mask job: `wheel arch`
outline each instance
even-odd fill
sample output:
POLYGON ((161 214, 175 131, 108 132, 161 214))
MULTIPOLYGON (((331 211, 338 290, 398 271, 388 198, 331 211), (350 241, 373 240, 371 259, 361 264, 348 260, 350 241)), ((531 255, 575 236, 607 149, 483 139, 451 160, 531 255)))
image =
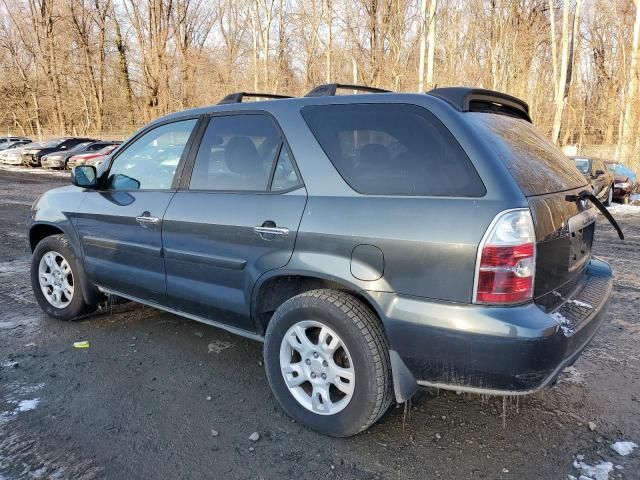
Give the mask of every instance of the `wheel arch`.
POLYGON ((379 307, 367 291, 360 288, 356 285, 345 280, 315 272, 295 271, 277 271, 270 274, 266 274, 261 277, 253 289, 251 305, 251 314, 259 334, 264 335, 270 319, 274 311, 283 303, 289 299, 304 292, 317 289, 328 288, 347 292, 365 303, 378 317, 384 328, 384 321, 379 307))
POLYGON ((30 247, 31 252, 33 252, 40 241, 47 237, 60 234, 68 236, 64 230, 58 226, 53 224, 47 223, 36 223, 30 226, 28 234, 30 247))

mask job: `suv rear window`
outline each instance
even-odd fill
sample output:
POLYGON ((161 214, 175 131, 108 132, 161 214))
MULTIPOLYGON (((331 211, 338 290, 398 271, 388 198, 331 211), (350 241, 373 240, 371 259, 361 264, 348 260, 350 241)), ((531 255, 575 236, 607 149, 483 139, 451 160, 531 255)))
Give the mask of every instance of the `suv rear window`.
POLYGON ((465 114, 477 129, 479 135, 489 142, 496 154, 505 165, 526 196, 532 196, 563 191, 578 188, 587 184, 586 179, 580 172, 572 160, 568 157, 529 122, 507 116, 488 113, 478 113, 470 112, 465 114))
POLYGON ((361 194, 383 195, 450 196, 477 197, 485 195, 486 190, 477 172, 462 148, 452 135, 434 115, 422 107, 404 104, 347 104, 341 105, 307 106, 302 109, 302 115, 317 140, 339 173, 352 188, 361 194))

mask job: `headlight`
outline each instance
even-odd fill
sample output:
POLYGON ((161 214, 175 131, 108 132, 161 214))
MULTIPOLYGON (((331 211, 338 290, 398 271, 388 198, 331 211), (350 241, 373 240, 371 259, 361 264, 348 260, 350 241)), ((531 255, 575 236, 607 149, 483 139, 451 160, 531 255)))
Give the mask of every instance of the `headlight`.
POLYGON ((624 182, 620 183, 616 183, 614 184, 614 188, 625 189, 630 189, 630 183, 628 182, 624 182))

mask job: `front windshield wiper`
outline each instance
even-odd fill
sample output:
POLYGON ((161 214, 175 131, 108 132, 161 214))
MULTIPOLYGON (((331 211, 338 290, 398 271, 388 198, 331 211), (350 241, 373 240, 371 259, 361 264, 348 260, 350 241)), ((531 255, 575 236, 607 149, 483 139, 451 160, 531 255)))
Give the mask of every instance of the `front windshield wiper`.
POLYGON ((619 225, 614 218, 607 209, 600 201, 595 195, 594 193, 588 190, 584 190, 579 193, 572 195, 566 195, 565 200, 572 202, 578 202, 581 200, 590 200, 593 205, 600 211, 614 228, 617 232, 620 239, 624 241, 624 235, 619 225))

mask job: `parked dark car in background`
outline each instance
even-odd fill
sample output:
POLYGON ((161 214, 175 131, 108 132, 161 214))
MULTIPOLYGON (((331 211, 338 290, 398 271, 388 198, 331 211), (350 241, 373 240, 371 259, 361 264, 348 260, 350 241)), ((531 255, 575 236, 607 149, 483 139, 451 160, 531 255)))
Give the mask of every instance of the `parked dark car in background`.
POLYGON ((64 137, 51 140, 36 148, 29 148, 24 150, 22 154, 22 164, 31 167, 41 167, 41 160, 44 155, 54 152, 70 150, 72 148, 81 143, 95 141, 95 139, 78 137, 64 137))
POLYGON ((107 142, 108 144, 99 150, 87 153, 78 154, 70 157, 67 162, 67 168, 72 168, 76 166, 88 164, 91 165, 96 165, 97 161, 101 161, 103 159, 119 146, 123 142, 117 141, 112 142, 107 142))
POLYGON ((612 161, 607 161, 606 164, 608 169, 614 176, 615 181, 614 188, 614 200, 618 201, 624 204, 628 204, 630 202, 632 193, 638 190, 639 185, 638 184, 635 172, 620 162, 612 161))
POLYGON ((98 140, 80 143, 71 148, 50 153, 43 156, 41 162, 42 168, 61 169, 68 168, 67 163, 69 159, 75 155, 86 153, 94 153, 113 143, 107 141, 98 140))
POLYGON ((123 297, 264 342, 263 355, 268 382, 281 406, 299 422, 325 434, 348 437, 366 429, 383 415, 394 398, 403 403, 421 386, 492 395, 524 395, 549 386, 578 357, 602 324, 613 284, 610 265, 591 255, 597 208, 607 213, 573 163, 532 125, 527 103, 502 93, 470 88, 441 88, 422 94, 335 95, 338 87, 379 93, 381 89, 333 84, 318 87, 302 98, 243 103, 244 92, 227 96, 217 106, 177 112, 146 125, 97 168, 77 165, 71 172, 72 185, 48 191, 34 203, 28 221, 32 287, 40 307, 53 318, 69 320, 95 310, 106 294, 123 297))
POLYGON ((607 206, 611 205, 614 195, 614 177, 606 166, 602 159, 590 157, 577 157, 571 157, 579 171, 585 176, 593 188, 595 195, 607 206))

